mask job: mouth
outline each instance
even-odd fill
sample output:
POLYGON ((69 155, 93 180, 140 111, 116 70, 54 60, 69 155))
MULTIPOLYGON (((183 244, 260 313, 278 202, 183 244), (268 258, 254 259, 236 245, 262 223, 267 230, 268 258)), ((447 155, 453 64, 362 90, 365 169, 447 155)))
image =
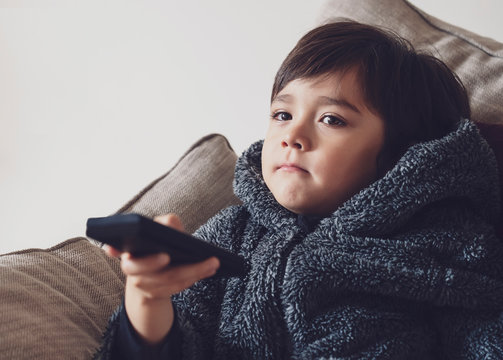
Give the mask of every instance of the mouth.
POLYGON ((298 172, 307 173, 309 172, 305 169, 296 164, 292 163, 283 163, 277 167, 277 170, 288 172, 298 172))

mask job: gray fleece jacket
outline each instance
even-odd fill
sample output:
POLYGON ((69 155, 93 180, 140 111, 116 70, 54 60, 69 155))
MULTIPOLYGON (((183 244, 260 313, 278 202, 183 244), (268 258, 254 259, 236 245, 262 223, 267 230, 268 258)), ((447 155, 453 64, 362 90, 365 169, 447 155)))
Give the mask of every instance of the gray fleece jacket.
POLYGON ((244 278, 216 278, 201 281, 175 298, 182 356, 187 359, 468 359, 503 359, 503 242, 493 234, 499 211, 498 175, 493 153, 471 122, 462 120, 457 129, 443 138, 412 146, 395 166, 383 177, 351 198, 328 217, 302 224, 296 215, 283 208, 276 202, 263 181, 260 162, 262 142, 254 143, 240 158, 236 166, 234 188, 243 204, 225 209, 198 230, 197 236, 242 255, 247 259, 250 270, 244 278))

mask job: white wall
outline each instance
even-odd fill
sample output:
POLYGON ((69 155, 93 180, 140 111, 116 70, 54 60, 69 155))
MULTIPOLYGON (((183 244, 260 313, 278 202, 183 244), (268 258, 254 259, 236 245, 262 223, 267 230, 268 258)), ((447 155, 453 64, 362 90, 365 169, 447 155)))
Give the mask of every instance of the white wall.
MULTIPOLYGON (((108 1, 74 0, 0 0, 0 253, 24 248, 52 246, 69 237, 83 235, 86 217, 107 215, 113 212, 149 182, 169 169, 189 146, 203 135, 214 132, 224 133, 238 153, 263 135, 268 115, 268 100, 274 74, 283 58, 302 34, 315 25, 321 2, 300 0, 248 1, 217 0, 211 1, 112 0, 108 1)), ((499 1, 437 1, 415 0, 414 3, 440 18, 503 41, 503 31, 496 16, 503 13, 499 1)))

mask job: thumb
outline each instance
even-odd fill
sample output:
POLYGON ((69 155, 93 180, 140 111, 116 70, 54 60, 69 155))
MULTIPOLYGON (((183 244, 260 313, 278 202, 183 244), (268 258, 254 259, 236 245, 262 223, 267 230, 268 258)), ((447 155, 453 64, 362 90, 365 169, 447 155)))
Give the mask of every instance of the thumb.
POLYGON ((184 227, 181 220, 176 214, 170 213, 171 214, 167 214, 154 217, 154 221, 155 221, 163 225, 168 226, 180 231, 184 231, 184 227))

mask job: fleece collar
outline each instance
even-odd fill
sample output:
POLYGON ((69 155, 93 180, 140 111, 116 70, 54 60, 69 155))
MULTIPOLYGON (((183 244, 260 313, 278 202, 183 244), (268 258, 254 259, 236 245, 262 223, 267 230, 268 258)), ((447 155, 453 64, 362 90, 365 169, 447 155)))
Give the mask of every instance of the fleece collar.
MULTIPOLYGON (((322 222, 336 227, 332 230, 340 233, 381 235, 391 232, 405 223, 421 209, 430 204, 445 199, 457 198, 469 201, 476 212, 493 223, 497 221, 499 210, 499 195, 497 165, 493 152, 487 143, 481 136, 476 126, 470 120, 461 120, 456 129, 442 138, 417 144, 411 147, 391 170, 381 178, 349 199, 322 222)), ((236 165, 234 185, 235 192, 255 219, 265 227, 295 225, 298 217, 278 204, 264 182, 261 171, 261 154, 263 139, 251 145, 238 160, 236 165)))

